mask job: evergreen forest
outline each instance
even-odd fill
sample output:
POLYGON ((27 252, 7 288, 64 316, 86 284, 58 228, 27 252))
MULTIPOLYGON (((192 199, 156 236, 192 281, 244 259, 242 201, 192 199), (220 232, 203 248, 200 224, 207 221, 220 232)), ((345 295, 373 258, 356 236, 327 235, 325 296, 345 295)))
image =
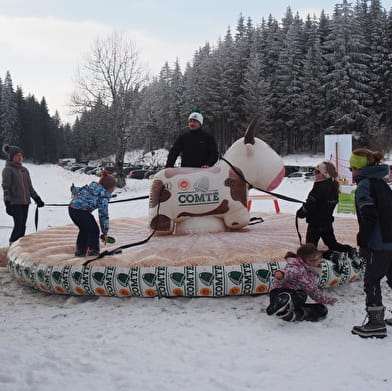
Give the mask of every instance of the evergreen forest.
MULTIPOLYGON (((203 128, 214 135, 222 153, 242 134, 253 117, 258 119, 257 136, 267 142, 280 154, 323 152, 323 141, 326 134, 353 134, 354 146, 361 146, 386 152, 392 148, 392 12, 384 9, 380 0, 358 0, 352 3, 345 0, 336 4, 332 14, 308 15, 305 20, 288 8, 280 22, 271 15, 266 18, 239 16, 236 29, 229 28, 215 43, 207 42, 195 51, 192 61, 182 70, 178 60, 173 64, 165 63, 157 75, 132 90, 131 133, 124 148, 130 150, 142 148, 146 151, 170 147, 176 136, 185 130, 189 113, 198 107, 204 116, 203 128)), ((21 87, 13 88, 11 76, 7 71, 4 80, 0 79, 0 142, 19 145, 24 149, 26 157, 37 162, 54 162, 61 157, 75 157, 80 160, 96 159, 113 153, 117 145, 113 137, 112 121, 105 101, 98 99, 80 112, 73 125, 63 125, 58 115, 50 117, 44 97, 39 103, 32 94, 24 97, 21 87)))

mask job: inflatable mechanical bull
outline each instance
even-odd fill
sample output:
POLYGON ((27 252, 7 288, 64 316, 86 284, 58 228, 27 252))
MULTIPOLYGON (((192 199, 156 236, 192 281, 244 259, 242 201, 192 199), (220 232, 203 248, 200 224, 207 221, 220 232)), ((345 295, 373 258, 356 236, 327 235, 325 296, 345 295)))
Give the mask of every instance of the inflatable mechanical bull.
POLYGON ((244 137, 239 139, 228 149, 223 158, 215 166, 208 168, 167 168, 157 173, 152 184, 149 202, 149 227, 158 231, 174 232, 176 225, 194 217, 215 217, 225 224, 219 229, 209 229, 208 225, 211 220, 205 219, 206 232, 229 229, 239 229, 247 225, 250 218, 247 203, 249 184, 260 189, 271 191, 279 185, 285 173, 283 162, 279 155, 268 145, 263 141, 255 137, 255 127, 256 123, 254 119, 248 127, 244 137))

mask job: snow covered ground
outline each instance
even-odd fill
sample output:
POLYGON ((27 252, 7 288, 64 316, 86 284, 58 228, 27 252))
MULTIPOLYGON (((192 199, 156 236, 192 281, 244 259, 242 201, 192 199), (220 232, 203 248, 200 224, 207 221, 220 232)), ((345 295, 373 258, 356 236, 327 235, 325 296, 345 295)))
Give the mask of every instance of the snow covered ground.
MULTIPOLYGON (((325 320, 315 323, 305 322, 289 323, 264 314, 268 302, 268 295, 250 297, 150 299, 142 298, 81 297, 50 295, 18 284, 4 267, 0 270, 0 391, 103 390, 159 391, 182 389, 187 391, 244 390, 330 390, 380 391, 392 389, 392 378, 389 359, 392 352, 392 338, 365 340, 350 334, 351 326, 361 323, 364 317, 364 297, 361 281, 328 290, 329 294, 338 298, 337 304, 329 307, 329 315, 325 320)), ((91 176, 73 173, 56 166, 27 164, 35 187, 46 203, 68 203, 70 184, 82 185, 95 179, 91 176)), ((46 207, 40 209, 39 229, 71 223, 65 207, 46 207)), ((148 199, 129 203, 111 204, 110 209, 111 218, 127 216, 136 217, 147 215, 148 199)), ((313 182, 285 178, 276 192, 304 200, 313 182)), ((149 180, 128 180, 126 189, 118 192, 118 199, 149 194, 149 180)), ((6 246, 11 229, 11 219, 0 202, 0 247, 6 246)), ((254 202, 252 210, 273 213, 275 208, 271 201, 254 202)), ((322 157, 309 158, 293 157, 285 164, 316 164, 322 157)), ((294 214, 299 204, 279 201, 282 212, 294 214)), ((392 309, 392 292, 383 282, 384 303, 388 309, 392 309)), ((28 223, 28 233, 34 232, 33 211, 31 207, 28 223)), ((1 170, 5 161, 0 161, 1 170)))

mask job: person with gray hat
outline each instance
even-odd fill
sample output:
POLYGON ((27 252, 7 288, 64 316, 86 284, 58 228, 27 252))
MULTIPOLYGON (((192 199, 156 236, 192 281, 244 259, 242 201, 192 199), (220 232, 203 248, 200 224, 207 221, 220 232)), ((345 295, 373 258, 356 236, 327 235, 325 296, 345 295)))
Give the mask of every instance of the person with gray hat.
POLYGON ((3 151, 8 157, 4 168, 2 172, 2 184, 4 195, 3 197, 6 209, 6 213, 13 217, 14 223, 13 230, 9 239, 9 243, 11 244, 21 237, 25 235, 29 205, 32 197, 38 207, 43 207, 44 203, 33 187, 29 172, 22 164, 23 160, 23 151, 19 146, 3 145, 3 151))
POLYGON ((167 160, 166 167, 173 167, 176 161, 178 156, 181 156, 181 167, 209 167, 214 165, 218 159, 219 155, 215 138, 210 134, 202 130, 203 120, 203 116, 198 110, 194 110, 188 117, 188 123, 189 131, 178 136, 169 152, 167 160))

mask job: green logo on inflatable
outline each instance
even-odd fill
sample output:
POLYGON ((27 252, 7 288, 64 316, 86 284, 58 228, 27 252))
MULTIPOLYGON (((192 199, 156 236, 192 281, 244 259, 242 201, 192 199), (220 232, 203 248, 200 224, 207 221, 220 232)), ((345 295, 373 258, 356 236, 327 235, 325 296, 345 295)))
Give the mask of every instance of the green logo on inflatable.
POLYGON ((238 271, 232 271, 228 273, 229 280, 230 279, 234 284, 239 285, 240 285, 243 279, 243 273, 238 271))
POLYGON ((143 280, 148 286, 153 287, 155 284, 156 279, 156 275, 152 273, 144 273, 142 277, 143 280))
POLYGON ((185 279, 185 274, 177 272, 174 272, 170 274, 170 277, 172 281, 175 285, 179 287, 183 286, 185 279))

